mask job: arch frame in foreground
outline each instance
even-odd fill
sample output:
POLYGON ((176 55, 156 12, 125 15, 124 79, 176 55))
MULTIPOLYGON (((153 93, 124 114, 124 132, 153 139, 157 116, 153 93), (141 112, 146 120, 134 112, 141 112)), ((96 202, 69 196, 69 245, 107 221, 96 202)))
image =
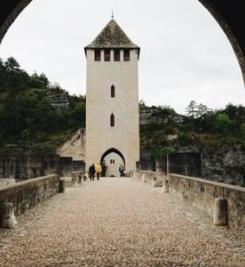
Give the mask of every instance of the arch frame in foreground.
MULTIPOLYGON (((245 82, 245 21, 244 11, 245 9, 245 0, 238 0, 234 1, 228 0, 197 0, 206 8, 220 25, 230 41, 239 62, 243 77, 245 82)), ((0 43, 5 35, 12 24, 16 19, 21 12, 30 4, 32 0, 0 0, 0 43)))

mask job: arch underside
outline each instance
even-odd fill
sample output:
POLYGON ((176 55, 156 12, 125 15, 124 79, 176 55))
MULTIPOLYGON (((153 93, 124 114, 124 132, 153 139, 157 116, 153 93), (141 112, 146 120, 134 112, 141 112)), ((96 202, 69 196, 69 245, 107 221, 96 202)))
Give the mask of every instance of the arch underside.
MULTIPOLYGON (((233 1, 229 0, 196 0, 201 2, 210 12, 220 25, 226 34, 232 45, 238 59, 242 72, 244 80, 245 81, 245 21, 244 11, 245 9, 245 0, 237 0, 233 1)), ((21 12, 32 0, 0 0, 0 43, 9 28, 14 21, 21 12)))
POLYGON ((123 162, 124 166, 125 167, 126 167, 126 163, 124 155, 117 149, 115 148, 111 148, 109 149, 106 151, 105 151, 101 157, 100 164, 102 165, 103 160, 110 154, 113 153, 115 153, 120 156, 123 162))

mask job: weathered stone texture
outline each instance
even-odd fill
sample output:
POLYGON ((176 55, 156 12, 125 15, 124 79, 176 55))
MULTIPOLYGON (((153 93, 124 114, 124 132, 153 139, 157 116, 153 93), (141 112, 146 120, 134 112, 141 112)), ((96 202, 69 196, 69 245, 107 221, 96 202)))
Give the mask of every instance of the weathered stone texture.
POLYGON ((201 210, 205 212, 211 217, 212 217, 214 213, 215 201, 216 198, 224 198, 228 200, 228 220, 229 226, 232 231, 237 232, 245 236, 244 230, 245 224, 245 188, 210 181, 201 179, 188 177, 179 175, 171 174, 169 179, 171 189, 181 194, 184 200, 199 208, 201 210))
POLYGON ((33 155, 24 153, 20 154, 4 154, 0 155, 0 178, 8 178, 20 180, 34 178, 54 173, 57 171, 59 164, 59 156, 55 155, 44 155, 46 156, 33 155))
POLYGON ((0 180, 0 186, 4 183, 4 179, 8 180, 11 179, 22 180, 40 177, 43 176, 55 173, 59 173, 60 176, 71 176, 73 171, 85 171, 85 162, 81 160, 75 160, 71 157, 61 157, 58 155, 47 155, 43 156, 23 154, 18 154, 14 155, 0 155, 0 178, 4 178, 0 180))
MULTIPOLYGON (((235 235, 240 238, 245 238, 245 234, 244 230, 245 224, 245 188, 225 184, 206 180, 202 179, 189 177, 175 174, 170 174, 169 179, 169 188, 170 192, 176 193, 181 196, 184 201, 197 208, 207 214, 212 218, 213 218, 215 206, 215 200, 218 198, 222 198, 227 199, 228 203, 228 224, 230 231, 234 232, 235 235)), ((143 180, 150 184, 154 181, 154 177, 157 177, 158 181, 162 180, 164 185, 167 178, 164 174, 160 175, 153 172, 142 171, 134 174, 133 177, 137 180, 141 181, 143 180)))
POLYGON ((33 206, 39 202, 44 200, 52 196, 57 193, 58 193, 59 189, 59 179, 58 175, 54 174, 48 176, 32 179, 14 184, 12 185, 4 186, 0 188, 0 220, 3 213, 4 203, 12 203, 16 214, 19 215, 25 212, 25 210, 33 206))
POLYGON ((77 160, 81 161, 81 160, 85 161, 85 153, 86 155, 85 146, 86 142, 85 129, 79 129, 70 139, 61 146, 58 148, 57 153, 59 155, 62 157, 72 157, 74 161, 75 159, 77 162, 77 160))

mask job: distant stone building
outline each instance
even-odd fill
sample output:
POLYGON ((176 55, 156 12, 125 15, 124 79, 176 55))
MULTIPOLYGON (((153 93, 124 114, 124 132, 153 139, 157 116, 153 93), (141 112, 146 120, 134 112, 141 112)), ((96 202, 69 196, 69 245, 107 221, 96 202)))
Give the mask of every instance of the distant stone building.
POLYGON ((87 60, 87 85, 86 108, 86 164, 88 169, 89 164, 105 162, 107 166, 107 176, 115 176, 119 175, 118 168, 122 163, 125 167, 126 171, 132 171, 136 169, 136 164, 139 160, 139 116, 138 93, 138 64, 140 48, 131 41, 120 27, 116 21, 112 19, 92 43, 85 47, 85 51, 87 60))

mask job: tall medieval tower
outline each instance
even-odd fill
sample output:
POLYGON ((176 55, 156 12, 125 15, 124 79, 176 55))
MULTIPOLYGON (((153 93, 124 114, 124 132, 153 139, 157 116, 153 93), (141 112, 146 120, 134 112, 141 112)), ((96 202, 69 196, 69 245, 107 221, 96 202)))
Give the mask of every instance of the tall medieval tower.
POLYGON ((125 167, 126 171, 132 171, 136 169, 136 164, 139 160, 139 116, 138 93, 138 64, 140 48, 131 41, 120 27, 116 21, 112 19, 95 39, 92 43, 85 47, 85 51, 87 60, 87 83, 86 106, 86 169, 92 164, 105 162, 107 167, 107 176, 118 176, 118 168, 122 163, 125 167))

